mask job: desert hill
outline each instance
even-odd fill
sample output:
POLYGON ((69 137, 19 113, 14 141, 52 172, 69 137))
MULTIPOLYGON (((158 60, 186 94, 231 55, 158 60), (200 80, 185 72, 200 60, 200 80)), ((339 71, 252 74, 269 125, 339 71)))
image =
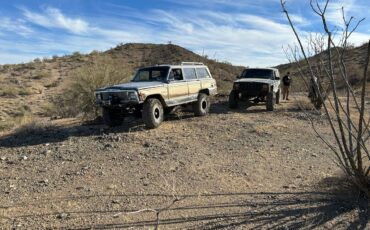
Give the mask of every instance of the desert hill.
MULTIPOLYGON (((367 51, 367 43, 360 46, 348 48, 345 52, 344 59, 349 77, 349 82, 356 88, 360 83, 360 81, 363 76, 364 67, 366 59, 367 51)), ((282 75, 287 72, 291 72, 295 78, 295 83, 292 90, 301 92, 306 90, 303 81, 300 76, 297 65, 298 64, 302 67, 303 73, 308 73, 308 68, 304 60, 300 60, 299 63, 296 62, 284 64, 277 66, 277 67, 282 75)), ((313 66, 317 66, 320 62, 320 60, 324 60, 325 65, 328 69, 327 60, 327 52, 325 51, 309 58, 310 61, 313 66)), ((337 50, 333 48, 331 52, 332 52, 333 57, 334 73, 339 76, 339 71, 338 66, 338 51, 340 52, 344 51, 340 48, 337 50)), ((343 81, 338 77, 338 86, 340 88, 344 87, 343 81)), ((368 73, 370 75, 370 69, 368 73)))

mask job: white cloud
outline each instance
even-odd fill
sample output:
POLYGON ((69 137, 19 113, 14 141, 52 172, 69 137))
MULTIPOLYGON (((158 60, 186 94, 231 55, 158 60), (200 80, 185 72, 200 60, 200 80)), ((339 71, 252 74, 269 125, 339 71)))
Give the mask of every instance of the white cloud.
POLYGON ((343 13, 347 21, 352 17, 354 17, 354 19, 353 23, 357 23, 355 22, 362 19, 362 18, 366 18, 367 14, 369 7, 364 5, 361 3, 354 0, 339 0, 335 2, 331 2, 328 6, 327 12, 326 13, 326 17, 329 22, 330 23, 334 25, 341 29, 343 29, 345 25, 343 19, 343 13))
POLYGON ((43 27, 50 28, 55 28, 64 29, 70 32, 78 34, 84 33, 89 30, 89 24, 85 21, 79 18, 70 18, 63 15, 59 9, 51 7, 47 7, 43 14, 30 11, 26 9, 23 9, 23 13, 27 20, 32 23, 43 27))
POLYGON ((26 36, 32 33, 34 31, 29 27, 28 27, 24 21, 20 19, 16 20, 12 20, 9 18, 0 18, 1 23, 0 24, 0 32, 11 32, 24 36, 26 36))
MULTIPOLYGON (((178 10, 151 10, 143 12, 130 9, 122 9, 122 14, 111 18, 103 18, 98 20, 67 15, 57 8, 49 7, 40 12, 34 12, 27 9, 22 9, 23 15, 26 21, 22 21, 22 25, 34 24, 51 30, 40 30, 35 26, 38 36, 17 45, 18 49, 16 53, 36 54, 43 55, 64 54, 79 51, 85 53, 94 50, 104 50, 113 47, 119 43, 135 42, 164 43, 170 41, 200 54, 204 51, 209 57, 242 65, 251 66, 271 66, 287 62, 281 45, 294 44, 296 40, 283 15, 270 17, 252 13, 229 13, 222 11, 207 9, 190 8, 178 10), (70 33, 56 33, 52 29, 62 29, 70 33)), ((291 14, 293 21, 298 24, 298 32, 304 39, 309 33, 307 26, 311 22, 299 14, 291 14)), ((368 35, 359 32, 354 34, 351 42, 358 44, 368 35)), ((11 44, 5 45, 0 40, 0 50, 3 54, 11 44)), ((222 4, 230 4, 223 0, 216 0, 222 4)), ((333 16, 334 7, 329 9, 329 13, 333 16)), ((8 59, 0 59, 0 62, 8 62, 8 59)), ((242 1, 237 4, 248 4, 242 1)), ((206 0, 201 0, 202 4, 206 0)))
POLYGON ((75 51, 88 52, 95 49, 104 50, 116 45, 117 43, 136 42, 166 43, 169 41, 199 53, 206 52, 209 56, 222 61, 229 61, 235 64, 254 66, 269 66, 285 62, 285 57, 281 50, 281 44, 293 43, 294 39, 288 26, 263 17, 249 14, 231 14, 206 10, 171 11, 153 10, 148 13, 142 14, 135 13, 135 17, 140 18, 142 23, 132 23, 128 25, 123 24, 119 27, 117 22, 112 29, 109 21, 103 25, 91 24, 84 20, 64 15, 59 9, 49 7, 41 13, 36 13, 22 8, 25 19, 29 22, 43 27, 63 29, 73 33, 69 35, 58 36, 50 32, 44 31, 39 33, 39 44, 34 44, 28 48, 26 44, 18 46, 26 52, 49 53, 55 50, 65 50, 65 53, 75 51))

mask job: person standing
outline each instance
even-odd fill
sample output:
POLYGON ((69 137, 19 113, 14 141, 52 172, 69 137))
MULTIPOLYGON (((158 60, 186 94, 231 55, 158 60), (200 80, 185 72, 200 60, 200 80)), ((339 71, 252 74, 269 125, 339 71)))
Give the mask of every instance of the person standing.
POLYGON ((289 100, 289 95, 290 87, 292 80, 290 74, 290 72, 286 72, 288 73, 283 77, 282 82, 283 80, 282 94, 283 92, 283 100, 289 100))

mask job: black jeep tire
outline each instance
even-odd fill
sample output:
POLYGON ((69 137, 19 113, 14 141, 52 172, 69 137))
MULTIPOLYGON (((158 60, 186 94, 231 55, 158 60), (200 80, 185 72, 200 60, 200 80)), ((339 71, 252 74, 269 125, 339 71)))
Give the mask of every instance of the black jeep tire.
POLYGON ((280 89, 279 89, 276 94, 276 104, 279 104, 280 102, 280 96, 281 92, 280 94, 280 89))
POLYGON ((272 91, 268 93, 266 97, 266 107, 267 111, 272 111, 274 110, 275 98, 275 93, 272 91))
POLYGON ((208 114, 210 109, 211 104, 209 98, 207 94, 201 93, 198 96, 198 100, 192 104, 194 114, 197 116, 204 116, 208 114))
POLYGON ((103 108, 103 118, 104 124, 105 124, 111 127, 122 125, 124 118, 123 114, 118 110, 117 109, 103 108))
POLYGON ((154 98, 149 98, 144 102, 142 116, 143 121, 147 128, 152 129, 156 128, 161 124, 164 119, 164 111, 163 107, 161 103, 158 99, 154 98))
POLYGON ((238 107, 238 95, 233 89, 230 93, 229 98, 229 108, 233 109, 237 109, 238 107))

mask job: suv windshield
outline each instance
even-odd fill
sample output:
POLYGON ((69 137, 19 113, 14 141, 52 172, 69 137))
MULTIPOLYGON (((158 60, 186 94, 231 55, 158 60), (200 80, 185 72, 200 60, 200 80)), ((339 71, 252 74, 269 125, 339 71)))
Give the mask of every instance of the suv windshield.
POLYGON ((268 69, 245 69, 242 74, 241 77, 242 78, 256 78, 269 79, 273 78, 273 71, 268 69))
POLYGON ((170 67, 149 67, 151 68, 147 68, 139 69, 135 75, 135 76, 132 81, 135 82, 145 82, 158 81, 162 82, 166 80, 168 74, 169 68, 170 67))

